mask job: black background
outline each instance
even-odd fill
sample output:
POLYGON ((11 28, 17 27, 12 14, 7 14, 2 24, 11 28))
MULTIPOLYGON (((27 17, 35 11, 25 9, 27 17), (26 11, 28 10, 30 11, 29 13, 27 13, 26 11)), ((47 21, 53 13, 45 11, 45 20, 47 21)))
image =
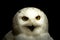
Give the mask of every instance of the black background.
POLYGON ((3 0, 1 1, 0 2, 1 5, 0 6, 1 13, 0 11, 0 17, 1 15, 0 20, 1 20, 0 23, 1 23, 0 26, 0 40, 3 38, 6 33, 12 29, 12 19, 16 12, 21 9, 25 7, 36 7, 40 9, 45 12, 46 16, 47 15, 49 23, 49 31, 50 35, 55 39, 53 40, 58 40, 59 38, 59 33, 58 35, 59 31, 59 28, 58 30, 59 26, 58 27, 59 23, 59 16, 58 18, 59 13, 58 8, 59 10, 58 4, 60 4, 56 2, 58 1, 53 0, 55 1, 49 0, 13 0, 15 1, 9 0, 4 0, 6 1, 3 0))

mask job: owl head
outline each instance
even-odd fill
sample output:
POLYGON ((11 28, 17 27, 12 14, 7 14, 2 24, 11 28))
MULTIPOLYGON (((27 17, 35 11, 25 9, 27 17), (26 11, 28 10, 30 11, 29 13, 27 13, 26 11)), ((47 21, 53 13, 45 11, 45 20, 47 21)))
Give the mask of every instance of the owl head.
POLYGON ((43 11, 37 8, 33 7, 28 7, 24 8, 18 11, 15 15, 13 19, 13 32, 16 36, 17 35, 21 33, 31 35, 42 34, 40 33, 48 32, 48 21, 47 17, 43 11))

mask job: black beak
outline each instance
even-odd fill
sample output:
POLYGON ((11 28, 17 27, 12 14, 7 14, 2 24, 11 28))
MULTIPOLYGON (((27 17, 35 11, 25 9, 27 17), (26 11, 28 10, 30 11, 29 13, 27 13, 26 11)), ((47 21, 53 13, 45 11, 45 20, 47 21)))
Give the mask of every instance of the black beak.
POLYGON ((31 25, 33 26, 28 26, 26 27, 32 31, 34 30, 35 26, 31 25))

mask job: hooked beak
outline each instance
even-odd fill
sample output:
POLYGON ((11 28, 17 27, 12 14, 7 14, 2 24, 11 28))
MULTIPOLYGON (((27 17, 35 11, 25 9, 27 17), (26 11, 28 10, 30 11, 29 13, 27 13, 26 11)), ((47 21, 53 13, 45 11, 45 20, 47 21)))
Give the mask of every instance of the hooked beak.
POLYGON ((35 29, 35 26, 31 25, 33 26, 28 26, 26 27, 32 31, 35 29))

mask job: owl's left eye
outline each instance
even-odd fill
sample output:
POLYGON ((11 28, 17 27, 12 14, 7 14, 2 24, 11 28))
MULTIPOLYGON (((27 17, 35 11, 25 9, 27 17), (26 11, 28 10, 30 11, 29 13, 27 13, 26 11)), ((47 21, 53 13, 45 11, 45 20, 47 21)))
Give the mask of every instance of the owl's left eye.
POLYGON ((39 20, 40 20, 40 16, 37 16, 36 19, 39 20))
POLYGON ((28 19, 28 17, 24 16, 22 18, 23 21, 27 21, 28 19))

